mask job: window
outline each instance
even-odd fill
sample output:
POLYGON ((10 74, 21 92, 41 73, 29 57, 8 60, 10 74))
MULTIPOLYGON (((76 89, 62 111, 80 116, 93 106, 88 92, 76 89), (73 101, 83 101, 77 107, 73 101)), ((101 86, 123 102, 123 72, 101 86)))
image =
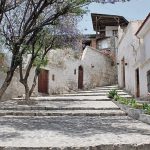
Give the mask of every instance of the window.
POLYGON ((147 73, 147 84, 148 92, 150 92, 150 69, 147 73))
POLYGON ((76 75, 76 69, 74 69, 74 75, 76 75))
POLYGON ((53 73, 52 78, 52 80, 55 81, 55 75, 53 73))
POLYGON ((114 36, 118 36, 118 30, 112 30, 112 35, 114 36))

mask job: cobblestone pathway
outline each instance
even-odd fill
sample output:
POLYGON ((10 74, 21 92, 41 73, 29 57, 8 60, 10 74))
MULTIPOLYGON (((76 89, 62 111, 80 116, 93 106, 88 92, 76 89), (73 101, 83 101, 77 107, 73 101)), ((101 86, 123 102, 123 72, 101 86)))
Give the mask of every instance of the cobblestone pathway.
MULTIPOLYGON (((128 117, 125 113, 118 108, 111 100, 107 98, 107 92, 111 89, 116 87, 111 86, 109 87, 101 87, 93 89, 89 91, 82 91, 78 93, 74 94, 68 94, 61 96, 46 97, 42 97, 34 98, 34 105, 18 105, 18 100, 16 100, 0 103, 0 149, 15 150, 35 150, 62 149, 69 150, 73 149, 90 150, 150 150, 150 125, 141 122, 128 117)), ((120 90, 118 90, 125 98, 130 96, 120 90)))

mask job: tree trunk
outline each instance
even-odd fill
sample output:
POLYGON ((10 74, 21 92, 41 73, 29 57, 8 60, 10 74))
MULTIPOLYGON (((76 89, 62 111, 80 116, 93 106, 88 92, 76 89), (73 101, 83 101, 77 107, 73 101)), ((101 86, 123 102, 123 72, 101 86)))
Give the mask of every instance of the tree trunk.
POLYGON ((8 71, 7 74, 7 75, 4 82, 3 83, 0 89, 0 99, 1 101, 2 97, 4 94, 6 90, 10 84, 14 73, 13 69, 12 71, 8 71))
POLYGON ((30 98, 35 88, 37 79, 39 73, 35 73, 34 80, 33 78, 33 83, 29 93, 30 98))
POLYGON ((26 101, 30 100, 30 95, 29 97, 30 93, 29 95, 30 90, 29 92, 29 87, 27 83, 24 84, 25 90, 25 100, 28 100, 26 101))

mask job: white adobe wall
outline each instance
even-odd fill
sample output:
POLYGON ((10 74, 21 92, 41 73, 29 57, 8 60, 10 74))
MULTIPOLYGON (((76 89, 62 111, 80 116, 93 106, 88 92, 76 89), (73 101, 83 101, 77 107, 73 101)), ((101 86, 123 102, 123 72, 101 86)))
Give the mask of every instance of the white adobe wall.
POLYGON ((84 87, 86 88, 98 86, 109 85, 116 83, 116 73, 115 68, 116 67, 112 66, 112 62, 109 58, 102 54, 98 51, 97 50, 90 47, 86 47, 86 49, 84 51, 82 58, 82 63, 84 71, 84 87), (93 66, 95 67, 92 67, 93 66))
POLYGON ((49 70, 49 94, 54 94, 59 93, 57 94, 65 93, 69 92, 73 90, 77 90, 78 86, 78 65, 80 61, 80 60, 76 58, 76 53, 75 53, 71 50, 67 49, 63 50, 59 49, 57 50, 53 50, 50 52, 48 57, 49 61, 48 65, 45 67, 44 68, 48 70, 49 70), (76 74, 74 74, 74 70, 76 69, 76 74), (54 75, 54 80, 53 82, 52 77, 54 75))
POLYGON ((141 86, 140 90, 141 94, 142 97, 147 96, 148 92, 147 81, 147 73, 150 69, 150 30, 144 35, 143 42, 143 47, 141 47, 140 51, 142 51, 143 56, 144 56, 141 63, 140 69, 141 69, 140 73, 141 79, 140 78, 141 83, 140 81, 141 86))
POLYGON ((75 59, 73 55, 64 55, 63 50, 58 51, 59 55, 59 57, 56 56, 53 58, 52 54, 49 59, 52 59, 53 62, 48 65, 45 69, 49 70, 49 94, 64 93, 65 93, 78 90, 78 69, 80 65, 83 67, 83 81, 84 89, 85 89, 97 86, 110 85, 116 83, 116 72, 115 67, 111 65, 112 61, 98 51, 90 47, 86 47, 86 48, 83 53, 82 58, 83 59, 75 59), (52 78, 52 74, 53 75, 55 76, 55 80, 53 82, 52 78), (74 74, 74 70, 76 70, 76 74, 74 74))
POLYGON ((137 57, 136 54, 137 56, 136 48, 137 48, 139 44, 139 40, 135 35, 135 34, 137 30, 141 24, 143 22, 139 21, 133 21, 131 22, 130 22, 127 28, 125 34, 124 32, 122 39, 121 37, 119 43, 118 47, 117 62, 118 64, 119 62, 118 69, 118 83, 121 88, 123 85, 123 81, 122 76, 123 76, 122 72, 122 68, 121 61, 124 57, 125 61, 126 64, 127 62, 127 65, 125 67, 125 86, 126 90, 130 92, 131 94, 135 95, 136 90, 135 75, 135 70, 139 67, 135 65, 137 57))
POLYGON ((50 66, 50 65, 44 68, 48 70, 49 70, 49 94, 54 94, 59 93, 57 94, 66 93, 72 90, 77 90, 78 86, 77 84, 78 82, 78 67, 77 69, 78 64, 78 60, 64 60, 64 64, 63 65, 65 66, 61 67, 55 66, 50 66), (52 77, 54 74, 54 80, 53 82, 52 77), (74 74, 74 70, 76 69, 76 74, 74 74))
POLYGON ((111 48, 111 45, 110 38, 105 38, 107 39, 99 40, 97 44, 98 49, 102 49, 111 48))

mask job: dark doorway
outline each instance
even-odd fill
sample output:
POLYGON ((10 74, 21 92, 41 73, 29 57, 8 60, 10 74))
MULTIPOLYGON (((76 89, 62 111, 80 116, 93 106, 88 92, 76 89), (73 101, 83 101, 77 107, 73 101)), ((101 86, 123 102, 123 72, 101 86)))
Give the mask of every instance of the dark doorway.
POLYGON ((125 59, 123 57, 122 62, 122 86, 124 89, 125 85, 125 59))
POLYGON ((48 70, 41 69, 40 73, 38 77, 38 92, 46 94, 48 94, 48 73, 49 75, 48 70))
POLYGON ((150 69, 147 73, 147 83, 148 93, 150 93, 150 69))
POLYGON ((140 97, 140 87, 139 74, 139 68, 137 68, 135 72, 136 80, 136 97, 140 97))
POLYGON ((78 89, 83 89, 83 67, 81 66, 79 66, 78 73, 78 89))

